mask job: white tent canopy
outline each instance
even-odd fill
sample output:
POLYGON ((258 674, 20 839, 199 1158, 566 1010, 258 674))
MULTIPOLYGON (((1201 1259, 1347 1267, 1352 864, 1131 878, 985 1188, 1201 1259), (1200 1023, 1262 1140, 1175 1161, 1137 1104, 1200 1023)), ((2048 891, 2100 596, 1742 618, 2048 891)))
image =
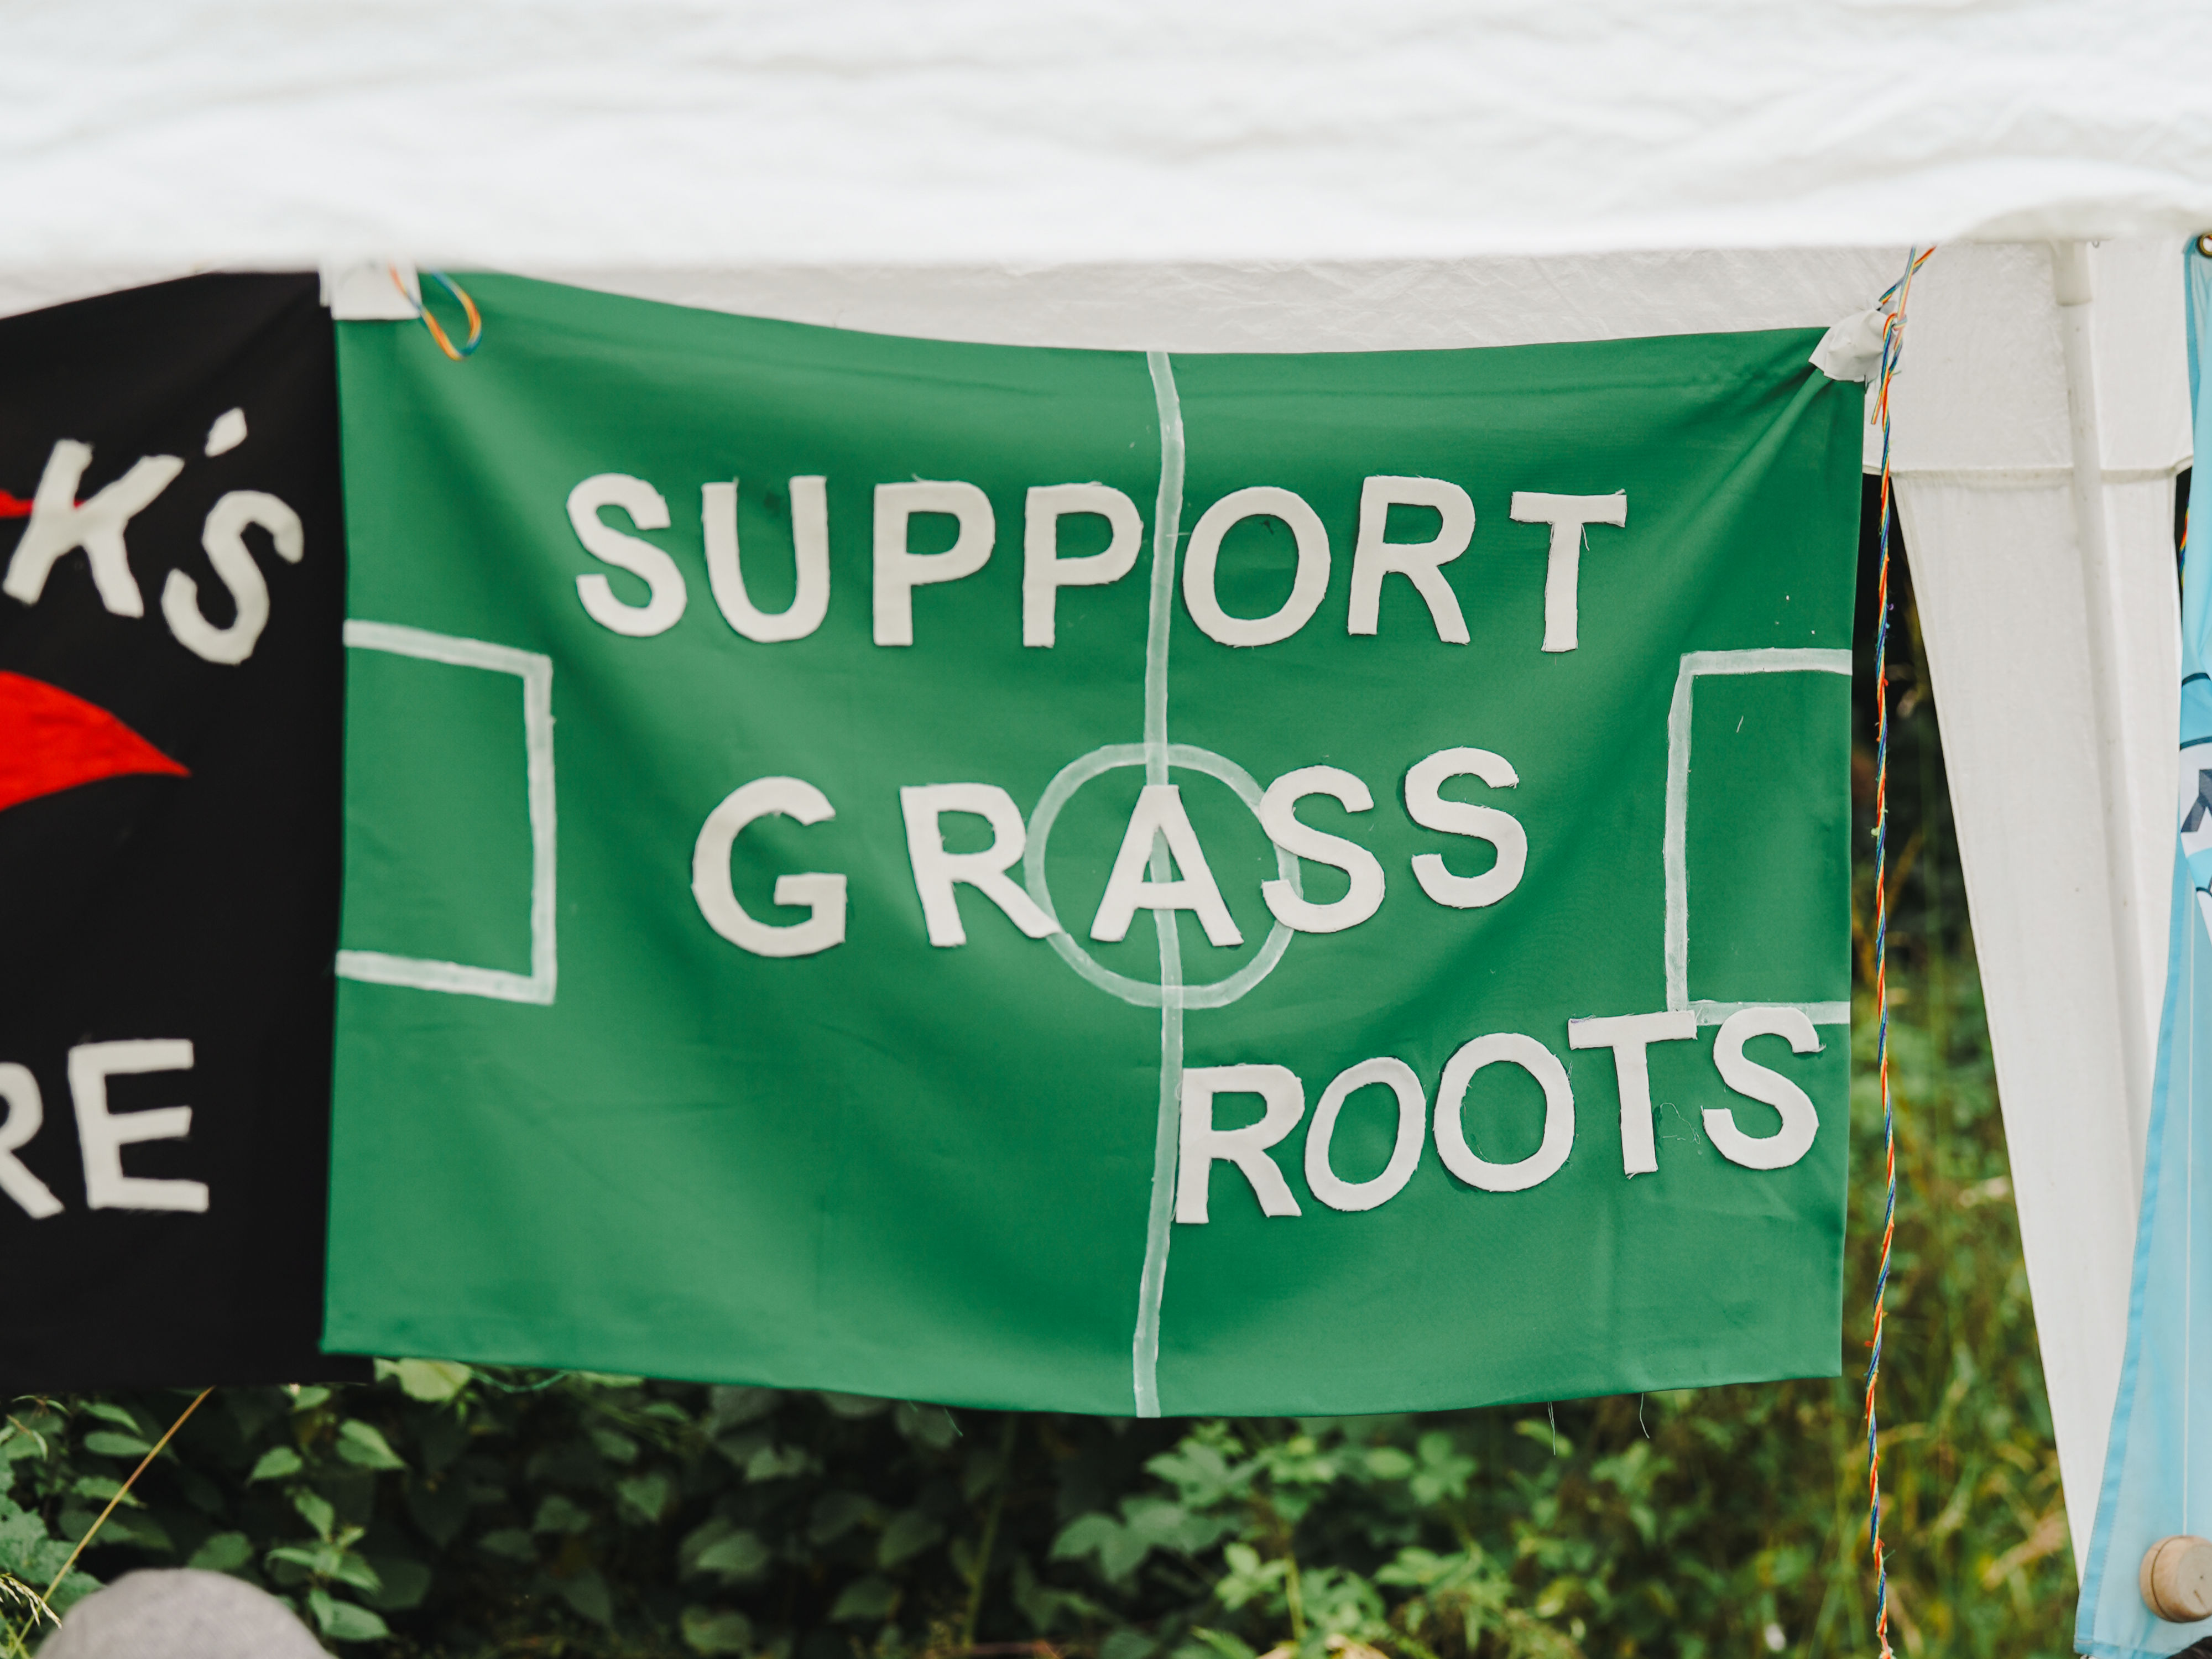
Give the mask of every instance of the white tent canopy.
POLYGON ((1289 0, 1264 4, 746 4, 93 0, 12 16, 0 110, 9 230, 0 244, 0 310, 199 269, 398 258, 521 270, 657 298, 849 327, 1003 342, 1194 350, 1434 348, 1832 323, 1866 307, 1904 269, 1906 243, 1946 242, 1916 287, 1895 428, 1901 507, 1939 703, 2077 1560, 2086 1550, 2121 1360, 2164 945, 2177 670, 2172 479, 2190 459, 2179 266, 2182 235, 2212 226, 2212 33, 2188 0, 1420 0, 1353 9, 1289 0))
POLYGON ((671 0, 84 0, 12 9, 0 82, 9 264, 293 261, 349 251, 496 265, 1425 258, 1649 248, 1869 246, 1956 238, 2115 238, 2212 222, 2212 102, 2202 8, 2182 0, 1419 0, 1350 8, 1300 0, 1117 0, 1040 6, 1013 0, 836 0, 805 5, 671 0))

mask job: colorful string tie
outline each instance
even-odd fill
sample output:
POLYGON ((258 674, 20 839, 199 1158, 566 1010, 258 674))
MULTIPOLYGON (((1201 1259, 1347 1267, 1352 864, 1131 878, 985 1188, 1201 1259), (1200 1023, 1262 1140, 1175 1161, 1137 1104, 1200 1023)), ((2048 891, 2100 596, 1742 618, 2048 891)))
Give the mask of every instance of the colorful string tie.
POLYGON ((1905 274, 1877 301, 1884 313, 1882 352, 1871 420, 1881 428, 1878 614, 1875 648, 1877 729, 1875 797, 1875 994, 1878 1019, 1877 1069, 1883 1121, 1887 1191, 1865 1389, 1869 1505, 1869 1537, 1878 1593, 1875 1629, 1881 1659, 1894 1659, 1887 1637, 1887 1583, 1882 1536, 1876 1389, 1881 1357, 1886 1290, 1890 1273, 1897 1193, 1894 1128, 1887 1053, 1888 1003, 1886 983, 1887 781, 1889 703, 1886 663, 1890 614, 1889 596, 1892 505, 1890 390, 1900 349, 1910 289, 1914 276, 1935 250, 1912 249, 1905 274))
MULTIPOLYGON (((481 313, 470 295, 444 272, 426 270, 420 274, 433 278, 459 304, 469 323, 469 333, 464 342, 457 347, 425 301, 412 295, 407 295, 435 343, 450 360, 458 362, 474 354, 482 342, 483 323, 481 313)), ((407 289, 395 268, 388 268, 394 284, 404 295, 407 289)))

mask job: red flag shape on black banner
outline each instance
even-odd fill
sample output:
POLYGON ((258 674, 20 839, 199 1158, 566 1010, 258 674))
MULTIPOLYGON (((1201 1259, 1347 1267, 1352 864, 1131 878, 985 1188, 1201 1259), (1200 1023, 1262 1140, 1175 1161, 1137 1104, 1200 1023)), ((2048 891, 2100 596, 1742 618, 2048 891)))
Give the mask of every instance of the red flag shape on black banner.
POLYGON ((0 1325, 0 1388, 7 1390, 354 1377, 364 1362, 320 1354, 333 957, 337 931, 343 574, 331 328, 311 275, 196 277, 0 319, 0 1253, 27 1287, 0 1325))
POLYGON ((187 776, 190 773, 108 712, 41 681, 0 670, 0 811, 24 801, 109 777, 147 774, 187 776))

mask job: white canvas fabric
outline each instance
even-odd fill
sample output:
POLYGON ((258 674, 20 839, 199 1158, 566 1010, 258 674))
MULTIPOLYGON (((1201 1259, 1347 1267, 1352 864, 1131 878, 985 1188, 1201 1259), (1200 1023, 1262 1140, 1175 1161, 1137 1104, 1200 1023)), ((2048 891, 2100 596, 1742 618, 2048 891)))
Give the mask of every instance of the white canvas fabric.
POLYGON ((1353 8, 1308 0, 1127 0, 1041 6, 1011 0, 837 0, 800 7, 765 0, 86 0, 11 15, 0 146, 9 202, 3 264, 309 262, 329 252, 399 252, 447 264, 499 266, 1405 258, 1630 249, 1865 246, 1957 238, 2104 237, 2191 229, 2212 218, 2212 52, 2195 0, 1402 0, 1353 8))

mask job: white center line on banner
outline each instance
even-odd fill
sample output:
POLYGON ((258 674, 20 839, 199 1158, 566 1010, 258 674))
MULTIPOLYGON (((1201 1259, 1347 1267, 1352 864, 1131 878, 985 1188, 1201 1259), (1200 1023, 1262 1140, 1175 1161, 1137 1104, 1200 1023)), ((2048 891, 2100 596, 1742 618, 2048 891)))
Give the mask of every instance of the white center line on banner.
MULTIPOLYGON (((1178 1118, 1183 1042, 1182 976, 1177 912, 1156 909, 1154 917, 1159 944, 1161 1005, 1161 1067, 1148 1225, 1133 1346, 1134 1410, 1139 1418, 1160 1415, 1157 1379, 1161 1307, 1171 1231, 1178 1145, 1178 1118)), ((1184 436, 1171 362, 1164 351, 1147 353, 1158 415, 1161 459, 1149 604, 1145 683, 1144 742, 1146 784, 1169 781, 1168 658, 1184 471, 1184 436)), ((1166 846, 1156 839, 1151 857, 1151 878, 1162 883, 1173 878, 1166 846)))

